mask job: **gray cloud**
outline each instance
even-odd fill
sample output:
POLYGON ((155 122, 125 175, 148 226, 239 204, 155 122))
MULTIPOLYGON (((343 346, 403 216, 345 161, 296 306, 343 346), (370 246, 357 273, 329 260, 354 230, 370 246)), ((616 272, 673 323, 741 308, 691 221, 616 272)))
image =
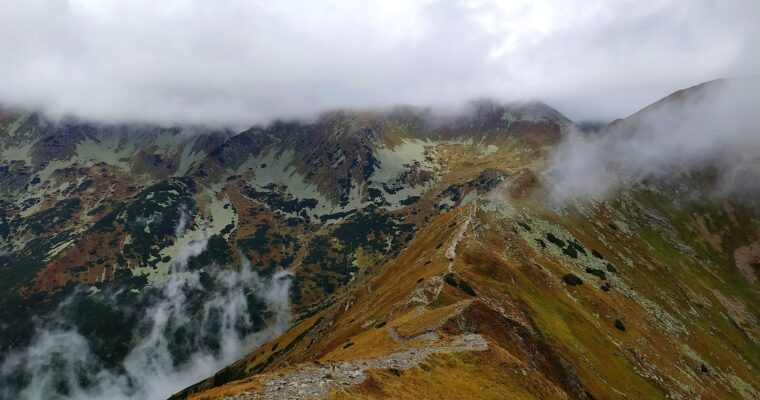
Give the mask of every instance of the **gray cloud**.
POLYGON ((621 187, 635 185, 651 179, 677 183, 685 174, 701 177, 711 190, 701 195, 747 195, 755 200, 760 192, 760 182, 756 179, 760 174, 760 115, 757 111, 757 95, 760 91, 760 77, 739 80, 719 81, 688 90, 657 103, 621 122, 613 124, 604 134, 589 136, 577 132, 569 134, 559 147, 547 173, 553 183, 555 199, 564 200, 588 196, 601 198, 621 187))
POLYGON ((576 0, 556 1, 423 0, 419 1, 308 1, 274 2, 233 0, 223 2, 189 1, 70 1, 31 0, 22 2, 0 1, 0 101, 13 105, 43 109, 54 115, 68 114, 108 121, 141 121, 167 123, 248 124, 280 117, 305 116, 328 109, 381 107, 399 104, 446 106, 485 96, 508 100, 538 98, 549 102, 574 118, 609 118, 625 115, 675 89, 721 76, 742 75, 759 70, 760 4, 753 0, 715 2, 707 0, 605 1, 576 0))

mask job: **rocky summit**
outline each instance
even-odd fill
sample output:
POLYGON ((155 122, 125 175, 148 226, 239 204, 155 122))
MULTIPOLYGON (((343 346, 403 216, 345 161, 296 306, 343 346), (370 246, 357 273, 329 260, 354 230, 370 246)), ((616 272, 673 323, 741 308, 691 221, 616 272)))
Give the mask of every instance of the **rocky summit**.
POLYGON ((83 398, 270 399, 756 399, 760 398, 760 205, 755 194, 710 195, 722 187, 713 166, 631 181, 600 197, 557 197, 563 175, 550 173, 556 152, 569 137, 640 136, 666 104, 689 107, 689 97, 704 97, 704 85, 680 91, 626 119, 588 131, 546 104, 479 101, 460 113, 441 115, 408 106, 381 112, 335 111, 311 120, 284 120, 243 130, 89 123, 75 118, 53 119, 31 111, 4 109, 0 118, 0 397, 83 398))

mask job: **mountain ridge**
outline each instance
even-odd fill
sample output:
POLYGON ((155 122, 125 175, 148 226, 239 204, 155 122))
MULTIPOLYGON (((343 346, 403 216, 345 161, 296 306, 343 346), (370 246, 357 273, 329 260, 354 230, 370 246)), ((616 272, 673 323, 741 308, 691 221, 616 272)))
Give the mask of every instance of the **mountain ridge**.
MULTIPOLYGON (((548 200, 553 182, 543 176, 559 143, 577 125, 541 102, 518 107, 483 101, 462 117, 434 118, 424 109, 396 109, 387 113, 335 112, 307 122, 280 121, 235 133, 223 131, 184 136, 181 131, 144 126, 105 141, 110 128, 68 127, 38 139, 59 138, 56 145, 35 144, 27 133, 42 125, 33 123, 16 138, 23 121, 0 123, 1 169, 0 235, 2 239, 0 316, 17 324, 0 326, 3 352, 24 350, 41 325, 29 316, 53 323, 65 315, 107 368, 118 371, 130 354, 129 343, 140 343, 157 320, 139 320, 135 305, 149 309, 166 284, 184 276, 198 277, 198 284, 181 286, 188 317, 214 321, 214 292, 227 288, 224 279, 244 266, 271 284, 288 282, 286 319, 281 299, 261 299, 262 287, 243 293, 245 307, 232 337, 259 337, 261 346, 243 357, 224 358, 230 366, 176 394, 173 398, 307 398, 311 392, 327 398, 502 398, 506 392, 517 398, 685 398, 704 397, 749 398, 760 395, 758 345, 757 270, 760 210, 756 204, 700 196, 704 183, 685 177, 678 191, 657 179, 624 189, 605 200, 575 200, 559 207, 548 200), (107 324, 86 320, 95 309, 107 324)), ((188 338, 213 356, 218 355, 217 337, 200 325, 165 327, 168 357, 180 366, 194 354, 176 335, 188 338)), ((33 383, 34 375, 23 369, 1 383, 33 383)))

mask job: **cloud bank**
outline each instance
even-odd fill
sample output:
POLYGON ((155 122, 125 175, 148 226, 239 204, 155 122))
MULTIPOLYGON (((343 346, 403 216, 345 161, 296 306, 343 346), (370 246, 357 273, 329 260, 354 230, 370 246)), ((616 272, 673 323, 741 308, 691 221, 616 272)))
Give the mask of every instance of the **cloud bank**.
POLYGON ((757 107, 757 96, 760 91, 760 78, 714 82, 689 89, 658 102, 621 122, 613 123, 603 134, 587 135, 575 132, 567 136, 558 149, 547 173, 552 181, 555 199, 564 200, 581 197, 601 198, 621 187, 634 185, 651 180, 676 182, 687 174, 701 177, 709 190, 701 195, 738 195, 756 199, 760 192, 760 119, 757 107))
POLYGON ((278 2, 233 0, 221 2, 194 0, 147 1, 32 0, 0 2, 0 102, 8 105, 40 109, 57 116, 65 114, 111 122, 139 122, 197 124, 247 124, 265 122, 274 118, 301 117, 336 108, 370 108, 406 104, 422 106, 455 105, 474 98, 493 97, 502 100, 540 99, 548 102, 575 119, 624 116, 673 90, 718 77, 750 74, 760 70, 760 3, 754 0, 715 1, 705 0, 602 1, 582 0, 544 0, 494 1, 490 0, 342 1, 338 0, 278 2))

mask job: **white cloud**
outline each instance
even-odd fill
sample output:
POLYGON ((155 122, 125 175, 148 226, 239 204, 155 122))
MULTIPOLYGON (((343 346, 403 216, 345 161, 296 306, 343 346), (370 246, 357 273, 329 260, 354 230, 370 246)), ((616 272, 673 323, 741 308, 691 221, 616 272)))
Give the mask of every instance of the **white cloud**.
POLYGON ((0 65, 0 101, 22 106, 43 108, 54 114, 70 113, 99 120, 247 124, 279 117, 302 116, 334 108, 378 107, 399 104, 450 105, 485 95, 506 100, 540 97, 576 118, 623 116, 675 89, 721 76, 746 74, 758 70, 760 4, 753 0, 715 2, 707 0, 607 1, 576 0, 556 1, 421 0, 417 1, 223 1, 67 1, 0 1, 0 49, 5 59, 0 65))
MULTIPOLYGON (((677 182, 687 174, 696 174, 713 179, 712 193, 703 192, 701 196, 729 194, 736 200, 745 196, 755 200, 760 192, 760 185, 756 178, 760 173, 760 116, 757 112, 757 95, 760 91, 760 78, 718 82, 687 91, 687 95, 653 105, 623 122, 613 125, 602 135, 590 136, 577 133, 568 135, 558 148, 548 172, 553 184, 555 198, 561 200, 588 196, 600 198, 621 187, 627 187, 652 179, 677 182)), ((696 181, 683 179, 683 183, 696 181)))

